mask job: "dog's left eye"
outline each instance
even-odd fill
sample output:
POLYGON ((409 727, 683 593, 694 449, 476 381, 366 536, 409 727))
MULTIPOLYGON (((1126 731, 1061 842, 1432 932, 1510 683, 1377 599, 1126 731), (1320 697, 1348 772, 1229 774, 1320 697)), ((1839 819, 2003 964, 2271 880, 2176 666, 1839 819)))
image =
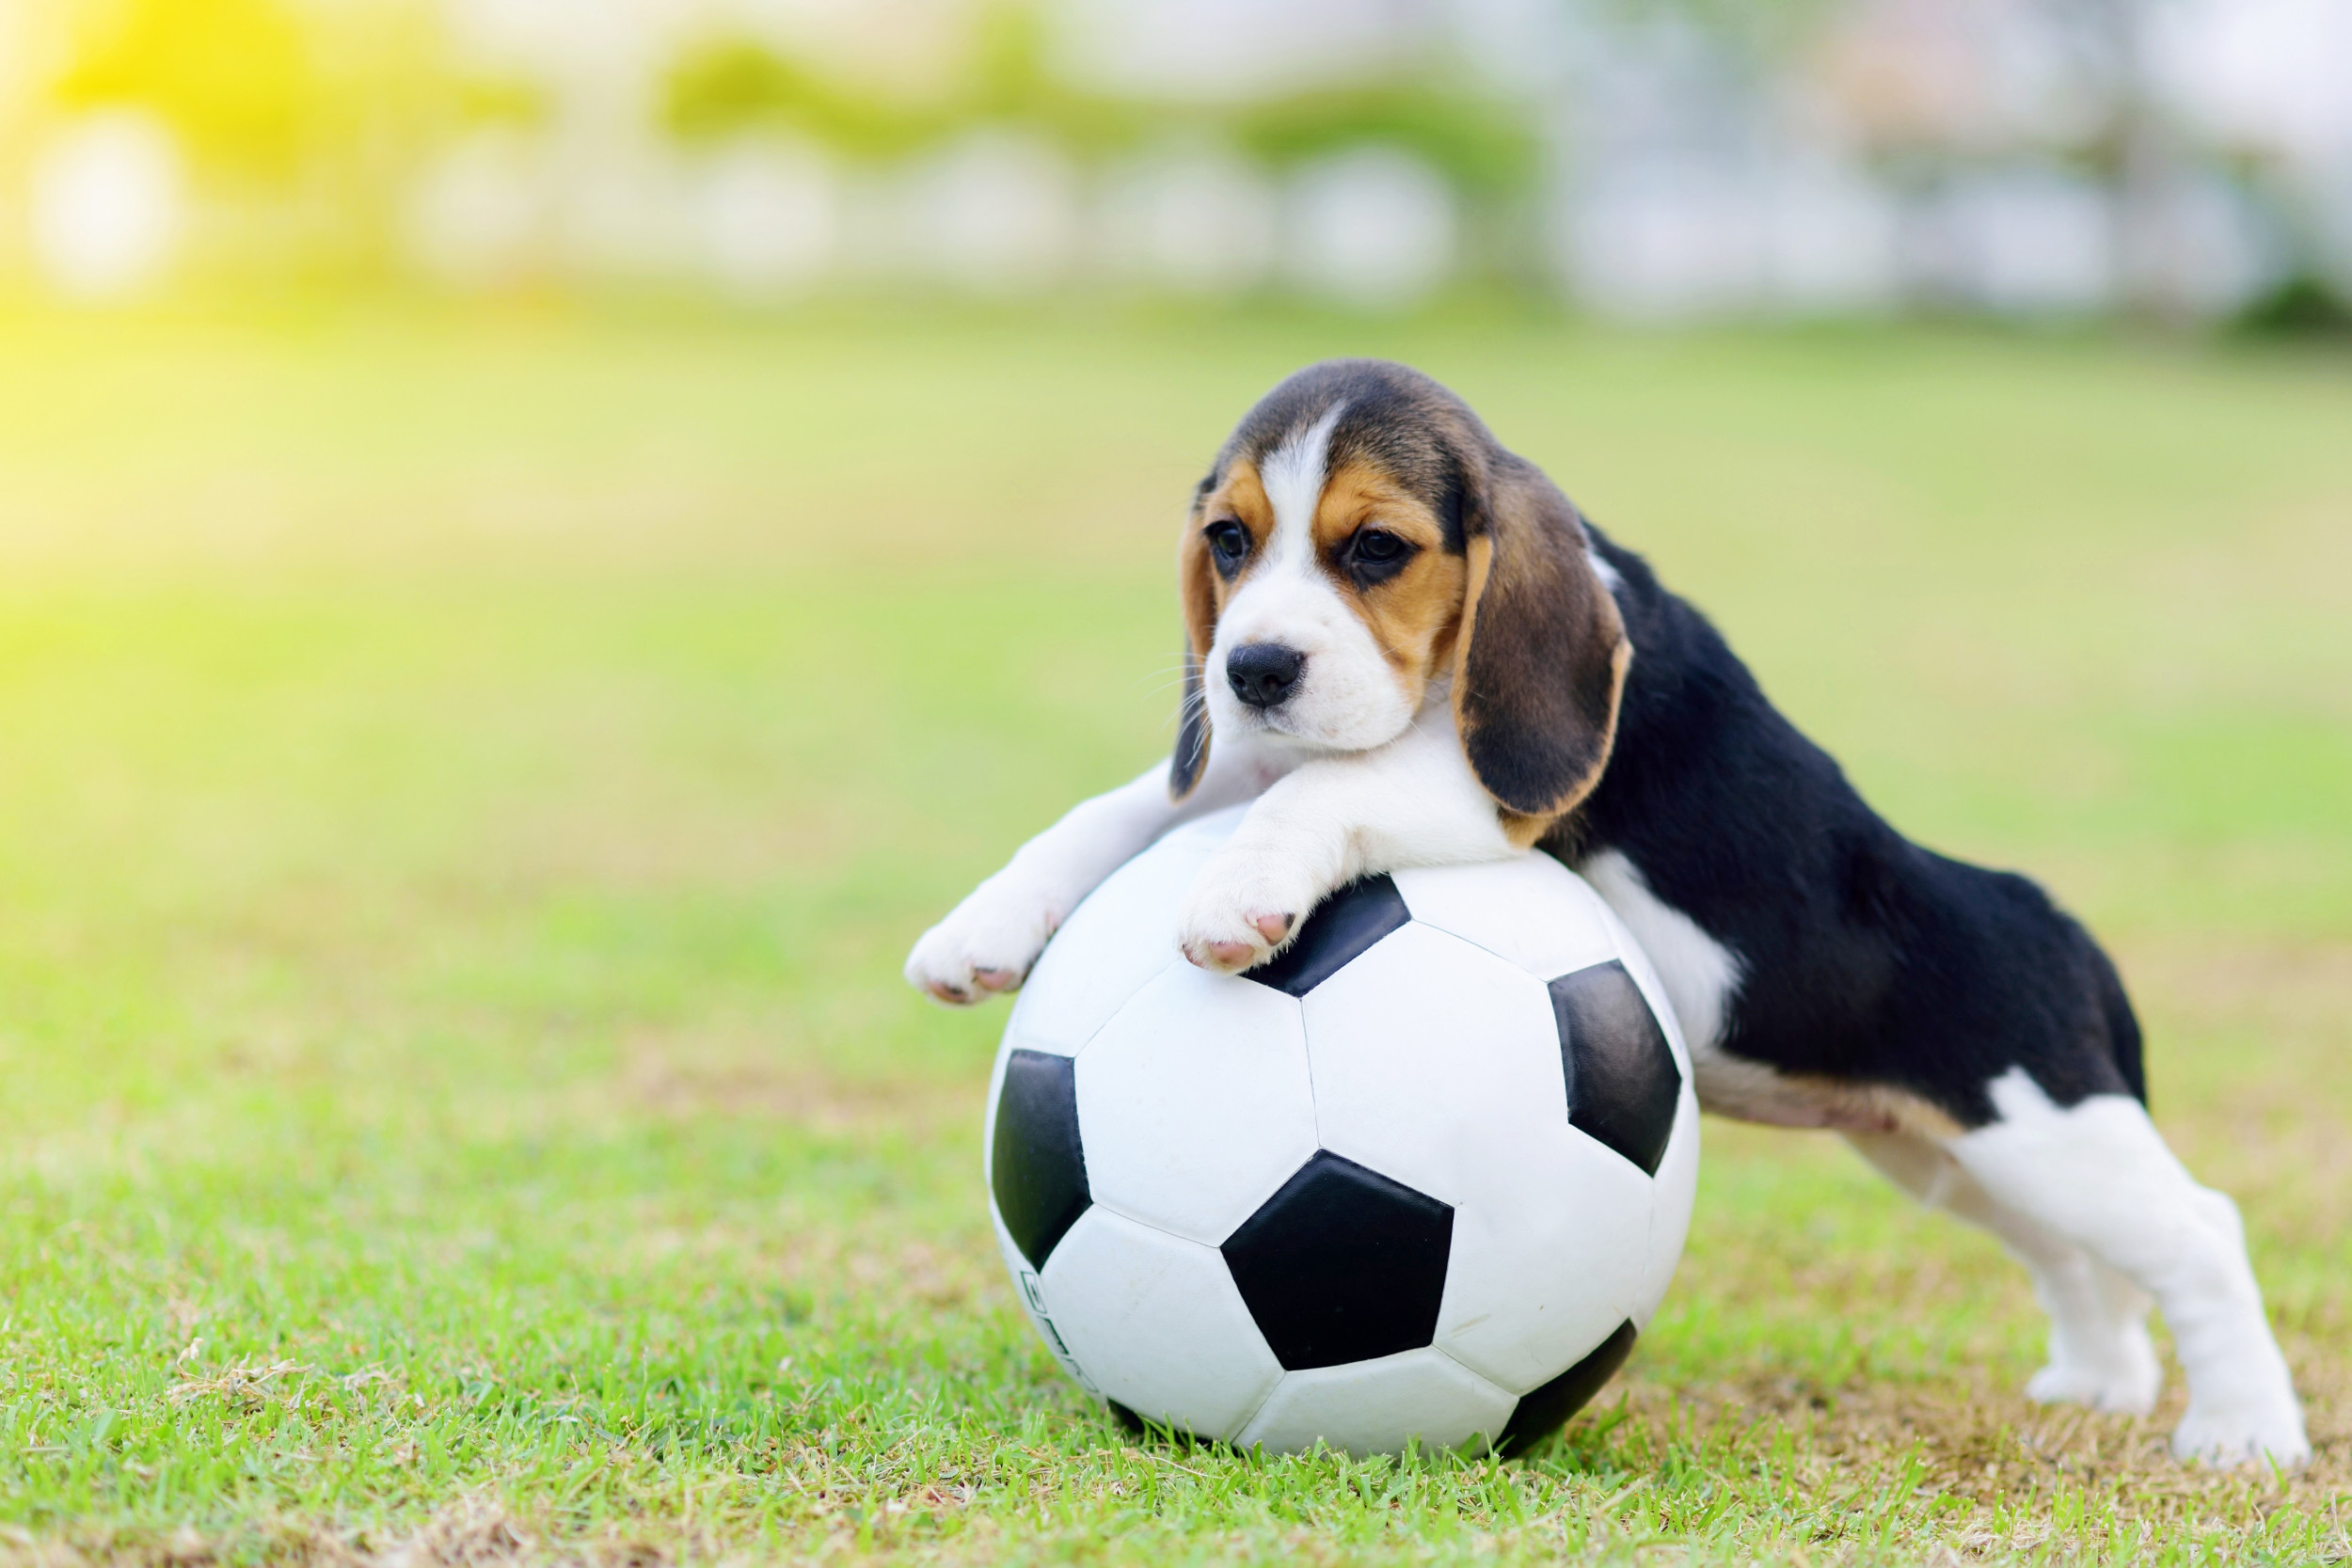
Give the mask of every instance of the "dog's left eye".
POLYGON ((1367 590, 1398 575, 1418 552, 1419 546, 1400 535, 1376 527, 1366 527, 1357 531, 1347 542, 1337 562, 1357 585, 1367 590))
POLYGON ((1219 567, 1229 572, 1248 552, 1250 542, 1248 531, 1236 522, 1227 520, 1213 524, 1203 531, 1219 567))

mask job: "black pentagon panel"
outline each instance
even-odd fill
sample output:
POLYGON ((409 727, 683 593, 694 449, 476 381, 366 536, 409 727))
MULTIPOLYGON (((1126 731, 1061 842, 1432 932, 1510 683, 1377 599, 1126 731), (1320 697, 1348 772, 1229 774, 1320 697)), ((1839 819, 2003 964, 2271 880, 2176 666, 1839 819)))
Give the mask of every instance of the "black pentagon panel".
POLYGON ((1280 1365, 1293 1370, 1373 1359, 1432 1343, 1446 1279, 1454 1216, 1452 1207, 1327 1150, 1318 1152, 1223 1243, 1222 1252, 1243 1298, 1280 1365))
POLYGON ((1246 977, 1301 998, 1385 937, 1410 922, 1410 914, 1391 877, 1382 875, 1359 879, 1330 895, 1311 912, 1292 944, 1272 959, 1247 973, 1246 977))
POLYGON ((1076 1108, 1073 1058, 1017 1049, 1009 1054, 996 1116, 991 1157, 992 1186, 999 1213, 1014 1243, 1034 1268, 1041 1269, 1056 1244, 1090 1205, 1076 1108))
POLYGON ((1626 1360, 1639 1334, 1632 1323, 1625 1322, 1587 1355, 1557 1376, 1522 1396, 1494 1447, 1503 1458, 1518 1458, 1556 1432, 1606 1385, 1626 1360))
POLYGON ((1562 1045, 1571 1124, 1653 1176, 1662 1159, 1674 1124, 1681 1078, 1662 1028, 1622 963, 1612 959, 1549 982, 1562 1045))

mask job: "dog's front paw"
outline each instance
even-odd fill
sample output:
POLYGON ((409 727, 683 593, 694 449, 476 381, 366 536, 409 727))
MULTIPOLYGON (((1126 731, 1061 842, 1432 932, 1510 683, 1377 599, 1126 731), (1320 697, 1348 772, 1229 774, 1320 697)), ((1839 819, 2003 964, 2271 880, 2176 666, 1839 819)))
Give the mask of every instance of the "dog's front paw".
POLYGON ((1330 889, 1311 867, 1279 852, 1242 850, 1230 847, 1215 855, 1197 876, 1177 924, 1179 947, 1193 964, 1215 971, 1240 973, 1266 961, 1289 942, 1309 912, 1330 889))
POLYGON ((1066 912, 1048 894, 1005 873, 987 880, 914 945, 903 973, 911 984, 946 1005, 970 1006, 1020 986, 1066 912))
POLYGON ((2300 1408, 2291 1392, 2274 1392, 2255 1397, 2208 1400, 2192 1397, 2188 1410, 2175 1430, 2170 1443, 2175 1458, 2224 1466, 2259 1463, 2297 1469, 2312 1456, 2300 1408))
POLYGON ((2072 1319, 2051 1334, 2051 1362, 2026 1383, 2026 1396, 2038 1403, 2068 1403, 2116 1416, 2146 1416, 2157 1406, 2157 1392, 2164 1387, 2164 1364, 2157 1360, 2157 1345, 2150 1339, 2144 1305, 2134 1304, 2105 1321, 2072 1319))

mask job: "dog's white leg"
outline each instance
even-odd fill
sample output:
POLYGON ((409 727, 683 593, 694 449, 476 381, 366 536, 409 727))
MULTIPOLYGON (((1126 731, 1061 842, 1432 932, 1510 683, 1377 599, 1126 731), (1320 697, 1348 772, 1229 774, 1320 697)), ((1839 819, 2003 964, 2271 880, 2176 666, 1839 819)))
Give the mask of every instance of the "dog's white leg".
POLYGON ((1309 761, 1267 789, 1197 878, 1178 924, 1179 944, 1194 964, 1232 972, 1253 967, 1285 945, 1321 899, 1359 877, 1409 866, 1503 859, 1518 850, 1503 832, 1498 808, 1470 768, 1448 714, 1440 706, 1397 739, 1374 750, 1309 761))
POLYGON ((2141 1104, 2123 1095, 2098 1095, 2061 1109, 2025 1073, 2014 1069, 1989 1086, 1998 1120, 1948 1140, 1948 1153, 1994 1202, 2085 1250, 2154 1298, 2163 1312, 2189 1383, 2189 1407, 2172 1438, 2175 1454, 2226 1465, 2259 1460, 2298 1465, 2311 1456, 2301 1413, 2285 1363, 2267 1324, 2235 1207, 2227 1196, 2198 1184, 2165 1144, 2141 1104))
POLYGON ((1267 766, 1236 746, 1214 750, 1202 778, 1184 802, 1171 801, 1164 764, 1118 789, 1082 802, 1019 849, 1005 867, 988 879, 914 944, 903 970, 910 983, 948 1006, 971 1005, 1019 986, 1056 929, 1081 899, 1120 864, 1179 822, 1249 799, 1273 775, 1267 766))
POLYGON ((2026 1395, 2040 1402, 2076 1403, 2113 1413, 2145 1414, 2152 1409, 2161 1384, 2161 1368, 2144 1322, 2151 1298, 2087 1252, 2022 1214, 1996 1203, 1950 1153, 1927 1137, 1906 1132, 1848 1132, 1848 1141, 1881 1172, 1925 1205, 1944 1210, 1992 1233, 2030 1273, 2037 1299, 2050 1318, 2049 1362, 2027 1382, 2026 1395))

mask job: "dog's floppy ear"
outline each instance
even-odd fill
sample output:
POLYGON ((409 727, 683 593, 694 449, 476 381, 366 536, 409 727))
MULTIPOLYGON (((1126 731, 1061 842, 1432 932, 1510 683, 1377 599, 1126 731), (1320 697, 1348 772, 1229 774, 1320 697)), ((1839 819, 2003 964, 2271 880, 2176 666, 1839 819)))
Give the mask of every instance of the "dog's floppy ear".
POLYGON ((1196 787, 1207 762, 1211 737, 1202 672, 1214 640, 1216 612, 1214 578, 1208 547, 1198 528, 1187 527, 1179 552, 1179 583, 1185 634, 1182 704, 1168 778, 1170 799, 1181 801, 1196 787))
POLYGON ((1613 746, 1623 685, 1631 653, 1617 606, 1590 561, 1582 528, 1571 504, 1534 466, 1499 450, 1468 478, 1464 521, 1469 569, 1453 698, 1459 734, 1470 765, 1486 790, 1507 810, 1531 817, 1556 817, 1574 808, 1597 784, 1613 746))

